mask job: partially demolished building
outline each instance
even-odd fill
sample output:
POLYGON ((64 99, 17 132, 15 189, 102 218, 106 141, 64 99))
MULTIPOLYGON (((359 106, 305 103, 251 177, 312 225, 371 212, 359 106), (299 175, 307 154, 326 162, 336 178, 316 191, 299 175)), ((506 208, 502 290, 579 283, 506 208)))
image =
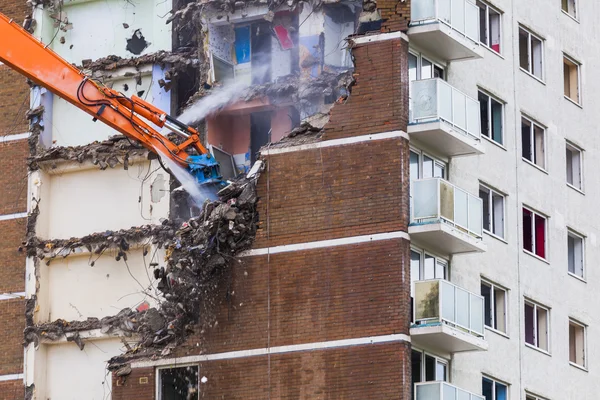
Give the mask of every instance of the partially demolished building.
MULTIPOLYGON (((21 0, 0 2, 0 11, 23 21, 24 26, 50 48, 94 78, 129 96, 138 96, 197 128, 231 184, 215 196, 183 190, 186 178, 156 155, 91 119, 64 101, 0 65, 0 146, 2 171, 0 207, 0 266, 8 278, 0 284, 0 310, 6 339, 0 347, 0 399, 112 399, 116 400, 263 399, 350 399, 483 400, 576 398, 574 389, 543 381, 554 371, 584 384, 593 377, 586 343, 591 314, 557 304, 552 308, 553 332, 566 346, 552 352, 547 292, 532 283, 545 273, 552 274, 552 287, 582 293, 584 235, 568 229, 568 266, 576 284, 548 271, 549 215, 534 211, 537 198, 518 189, 521 179, 542 192, 564 190, 564 181, 552 178, 544 188, 519 167, 523 160, 546 172, 544 131, 559 136, 553 128, 504 106, 521 90, 536 93, 528 79, 544 80, 539 64, 543 39, 528 29, 538 26, 526 7, 513 1, 423 0, 21 0), (577 368, 562 371, 563 357, 577 368), (521 68, 524 77, 512 75, 513 64, 521 68), (523 230, 509 234, 511 224, 523 230), (486 71, 504 71, 490 78, 486 71)), ((567 143, 569 186, 583 194, 582 158, 583 137, 567 143)), ((569 211, 557 212, 556 230, 575 220, 596 241, 593 228, 569 211)), ((580 96, 577 70, 565 76, 565 96, 580 96)), ((529 115, 550 98, 524 103, 529 115)), ((567 202, 550 205, 550 194, 542 208, 560 210, 567 202)))

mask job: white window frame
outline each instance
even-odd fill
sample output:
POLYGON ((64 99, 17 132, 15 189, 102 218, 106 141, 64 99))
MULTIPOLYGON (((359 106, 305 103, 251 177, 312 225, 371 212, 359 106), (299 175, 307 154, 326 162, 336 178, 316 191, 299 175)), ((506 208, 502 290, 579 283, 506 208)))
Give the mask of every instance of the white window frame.
POLYGON ((442 357, 438 356, 434 354, 416 347, 412 347, 412 351, 419 352, 421 355, 421 381, 416 383, 433 382, 435 381, 428 381, 424 380, 426 373, 426 363, 425 361, 426 355, 435 359, 436 367, 436 381, 441 381, 437 379, 437 365, 441 364, 445 365, 445 378, 442 382, 448 382, 449 384, 450 378, 450 367, 451 361, 442 357))
POLYGON ((570 365, 586 370, 587 370, 588 361, 587 340, 587 325, 584 324, 572 318, 569 318, 569 359, 570 357, 570 350, 571 352, 570 346, 571 342, 570 331, 570 325, 574 325, 581 329, 582 329, 583 341, 583 365, 573 361, 569 360, 570 365))
MULTIPOLYGON (((486 230, 484 227, 484 231, 490 235, 503 240, 504 242, 506 239, 506 196, 502 193, 494 189, 490 186, 480 181, 480 187, 479 192, 483 188, 488 191, 489 211, 487 216, 483 215, 483 219, 487 218, 489 226, 492 230, 486 230), (500 196, 502 199, 502 236, 497 234, 495 231, 495 227, 496 225, 493 216, 493 205, 494 207, 493 198, 494 194, 500 196)), ((483 206, 482 209, 483 212, 483 206)))
POLYGON ((411 252, 417 253, 420 255, 419 268, 419 275, 417 279, 413 279, 412 272, 412 265, 411 268, 411 274, 410 278, 411 282, 411 297, 415 298, 414 297, 414 282, 424 280, 425 270, 425 258, 428 256, 433 258, 436 266, 440 264, 445 267, 445 280, 450 280, 450 263, 446 258, 440 257, 429 251, 413 246, 410 247, 411 252))
MULTIPOLYGON (((519 56, 519 65, 520 69, 529 75, 542 82, 544 82, 545 78, 545 40, 540 36, 534 33, 529 29, 524 26, 520 25, 518 27, 519 31, 522 30, 528 34, 527 45, 528 52, 528 56, 529 70, 523 68, 520 64, 520 53, 519 56), (535 75, 534 70, 534 62, 532 50, 532 38, 537 39, 541 44, 541 59, 540 76, 535 75)), ((520 40, 520 33, 518 33, 518 40, 520 40)), ((520 50, 520 44, 519 47, 519 52, 520 50)))
MULTIPOLYGON (((581 72, 582 64, 574 58, 563 52, 563 70, 564 68, 565 60, 569 62, 575 66, 577 73, 577 99, 573 99, 565 94, 564 95, 565 99, 574 103, 580 107, 582 103, 582 84, 581 80, 582 76, 581 72)), ((563 73, 564 75, 564 70, 563 73)))
MULTIPOLYGON (((569 271, 569 266, 567 260, 568 274, 571 276, 584 281, 586 280, 586 263, 585 252, 586 248, 585 243, 585 236, 569 228, 567 232, 567 238, 572 237, 581 241, 581 260, 582 274, 581 276, 576 273, 569 271)), ((567 256, 569 252, 567 248, 567 256)))
POLYGON ((504 382, 494 378, 488 375, 483 374, 482 377, 482 384, 484 379, 486 379, 492 382, 492 400, 497 400, 496 397, 496 385, 499 384, 505 387, 507 396, 506 395, 507 400, 509 399, 509 387, 510 385, 504 382))
POLYGON ((525 399, 528 400, 548 400, 547 398, 539 396, 530 392, 526 391, 525 394, 525 399))
POLYGON ((156 382, 155 386, 156 400, 162 400, 162 394, 161 389, 162 385, 161 371, 179 368, 196 367, 198 370, 198 398, 200 398, 200 385, 201 381, 200 376, 200 368, 199 364, 189 363, 191 364, 182 364, 172 365, 161 367, 157 367, 155 371, 156 377, 155 382, 156 382))
POLYGON ((424 161, 424 157, 427 157, 433 160, 435 166, 435 164, 443 167, 444 171, 442 179, 447 180, 448 174, 448 163, 426 151, 420 149, 412 146, 409 147, 410 152, 416 153, 419 157, 419 175, 417 180, 424 179, 424 173, 423 175, 424 170, 423 165, 424 161))
MULTIPOLYGON (((534 159, 530 160, 522 156, 523 160, 533 166, 547 173, 548 164, 547 163, 547 128, 543 125, 538 122, 534 119, 530 117, 525 114, 521 114, 521 122, 520 120, 521 128, 521 135, 523 135, 523 120, 527 120, 530 124, 530 153, 534 159), (537 159, 535 156, 535 127, 542 129, 543 133, 543 167, 537 164, 537 159)), ((521 136, 521 145, 523 145, 523 140, 521 136)))
POLYGON ((481 132, 481 136, 487 140, 495 144, 504 148, 505 136, 505 102, 481 88, 478 88, 478 98, 480 93, 488 98, 487 103, 488 127, 488 133, 481 132), (492 100, 500 104, 501 106, 501 142, 497 142, 493 137, 492 126, 492 100))
MULTIPOLYGON (((579 154, 579 175, 580 187, 577 186, 568 182, 568 171, 569 169, 568 160, 566 160, 567 186, 568 186, 582 193, 584 192, 584 150, 580 147, 576 145, 569 141, 566 141, 566 151, 570 151, 570 152, 579 154)), ((573 172, 573 167, 571 164, 571 172, 573 172)))
MULTIPOLYGON (((532 251, 525 249, 525 239, 523 236, 523 251, 539 259, 543 260, 547 262, 549 258, 548 255, 549 244, 548 231, 548 222, 549 218, 545 215, 540 213, 529 207, 523 204, 521 212, 521 217, 523 220, 523 210, 526 210, 532 213, 532 224, 531 228, 532 236, 532 251), (541 217, 545 220, 544 229, 544 251, 545 257, 542 257, 536 254, 536 243, 535 220, 535 216, 541 217)), ((524 221, 521 222, 524 224, 524 221)))
MULTIPOLYGON (((561 10, 563 13, 576 21, 579 21, 578 5, 579 1, 577 0, 573 0, 573 14, 572 14, 567 10, 565 10, 562 6, 562 1, 561 4, 561 10)), ((567 0, 567 4, 568 4, 568 0, 567 0)))
MULTIPOLYGON (((523 312, 524 312, 524 322, 523 326, 526 330, 526 326, 525 319, 526 318, 525 311, 525 307, 527 304, 533 307, 533 326, 534 344, 530 344, 525 340, 525 345, 529 347, 547 354, 550 354, 551 344, 551 335, 550 328, 551 330, 550 315, 550 308, 547 307, 525 297, 523 312), (543 309, 546 313, 546 344, 547 350, 540 346, 540 339, 538 333, 538 309, 543 309)), ((526 331, 525 333, 525 338, 526 340, 526 331)))
MULTIPOLYGON (((416 80, 422 80, 423 59, 432 64, 432 73, 436 67, 443 71, 443 76, 442 80, 447 80, 447 68, 440 63, 433 60, 433 59, 414 49, 409 49, 409 53, 417 58, 417 68, 416 72, 417 72, 416 80)), ((427 79, 433 79, 434 77, 430 78, 424 78, 427 79)))
MULTIPOLYGON (((508 330, 509 332, 508 323, 509 319, 508 298, 509 291, 504 287, 494 283, 493 282, 482 277, 481 280, 481 285, 485 285, 489 287, 491 295, 490 298, 490 310, 492 322, 492 325, 496 325, 496 312, 495 291, 500 291, 504 292, 504 319, 505 331, 494 327, 486 325, 484 319, 484 324, 485 328, 508 337, 508 330)), ((485 301, 484 306, 485 308, 485 301)))
POLYGON ((487 42, 489 43, 484 43, 480 37, 480 43, 485 47, 491 51, 496 54, 502 55, 503 49, 503 13, 498 9, 487 2, 482 0, 478 0, 477 3, 481 3, 485 8, 485 30, 487 34, 487 42), (490 10, 499 15, 499 41, 500 51, 498 52, 492 48, 489 42, 491 38, 491 33, 489 32, 490 22, 490 10))

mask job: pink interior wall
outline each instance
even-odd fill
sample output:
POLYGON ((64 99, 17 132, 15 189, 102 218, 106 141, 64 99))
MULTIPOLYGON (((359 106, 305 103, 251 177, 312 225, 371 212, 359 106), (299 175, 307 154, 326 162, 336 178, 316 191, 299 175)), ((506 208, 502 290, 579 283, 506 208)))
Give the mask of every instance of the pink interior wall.
POLYGON ((278 109, 273 112, 271 123, 271 142, 276 142, 280 140, 290 132, 292 128, 292 121, 290 117, 290 107, 284 107, 278 109))

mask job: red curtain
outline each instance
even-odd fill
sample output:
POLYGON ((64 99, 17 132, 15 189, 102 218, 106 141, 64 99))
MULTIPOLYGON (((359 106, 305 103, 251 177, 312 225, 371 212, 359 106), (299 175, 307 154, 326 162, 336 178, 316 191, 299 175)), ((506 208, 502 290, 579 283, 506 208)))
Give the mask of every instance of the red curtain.
POLYGON ((542 216, 535 215, 535 253, 540 257, 545 258, 545 232, 546 234, 545 225, 545 220, 542 216))

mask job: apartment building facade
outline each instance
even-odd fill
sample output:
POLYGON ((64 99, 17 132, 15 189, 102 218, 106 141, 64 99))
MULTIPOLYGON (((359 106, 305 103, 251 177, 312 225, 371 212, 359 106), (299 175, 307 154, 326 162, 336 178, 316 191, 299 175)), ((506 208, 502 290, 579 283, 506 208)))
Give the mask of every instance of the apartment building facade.
POLYGON ((477 400, 595 398, 594 337, 594 259, 596 248, 593 171, 596 149, 591 110, 597 90, 585 74, 594 62, 596 5, 590 2, 535 0, 531 2, 457 0, 352 2, 316 7, 248 5, 241 9, 217 8, 196 15, 195 2, 129 2, 59 1, 34 5, 35 35, 64 57, 126 94, 136 94, 175 114, 194 92, 232 78, 240 85, 262 88, 264 96, 233 102, 205 120, 206 142, 230 175, 249 170, 263 144, 278 141, 302 121, 311 121, 319 137, 289 140, 261 150, 266 167, 257 183, 260 226, 254 245, 233 268, 212 329, 195 333, 157 358, 132 358, 109 371, 107 361, 136 346, 136 338, 100 328, 96 322, 124 310, 158 307, 160 294, 147 271, 169 256, 146 236, 129 249, 124 263, 115 250, 95 252, 115 232, 156 225, 174 217, 167 175, 156 161, 134 148, 105 158, 92 141, 105 145, 112 133, 42 89, 32 88, 33 130, 39 134, 27 197, 38 252, 28 252, 26 285, 35 340, 27 336, 24 372, 28 398, 111 398, 115 399, 220 398, 391 398, 427 400, 477 400), (58 239, 91 238, 91 251, 85 245, 55 248, 58 239), (351 87, 319 82, 352 70, 351 87), (58 323, 82 328, 49 336, 58 323), (75 148, 74 157, 51 150, 75 148), (202 36, 189 26, 202 20, 202 36), (164 22, 175 10, 173 26, 164 22), (300 77, 292 84, 284 78, 291 75, 300 77))

